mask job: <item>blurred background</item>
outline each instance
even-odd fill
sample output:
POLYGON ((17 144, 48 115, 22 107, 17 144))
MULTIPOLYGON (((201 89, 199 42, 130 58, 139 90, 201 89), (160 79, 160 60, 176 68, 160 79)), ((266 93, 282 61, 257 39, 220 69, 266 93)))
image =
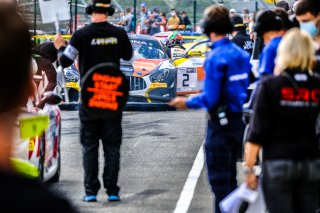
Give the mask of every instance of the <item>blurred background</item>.
MULTIPOLYGON (((175 8, 178 12, 185 11, 189 17, 192 23, 198 25, 203 15, 205 8, 213 4, 221 4, 230 9, 235 9, 237 13, 241 14, 242 10, 247 9, 249 10, 251 15, 257 10, 262 9, 271 9, 275 7, 275 2, 272 0, 112 0, 113 5, 116 7, 116 14, 110 18, 110 22, 117 23, 120 19, 120 12, 125 10, 126 8, 131 7, 134 14, 134 5, 136 5, 137 18, 139 18, 140 6, 144 1, 148 6, 148 10, 152 10, 157 7, 161 12, 166 13, 167 17, 171 14, 169 12, 171 8, 175 8)), ((54 24, 42 24, 38 0, 17 0, 23 14, 26 18, 32 30, 32 34, 41 35, 48 35, 55 34, 55 29, 54 24)), ((86 24, 90 22, 90 18, 85 13, 85 7, 90 0, 67 0, 70 8, 71 20, 67 21, 61 22, 61 32, 64 34, 72 34, 74 30, 82 27, 86 24)), ((287 0, 289 4, 293 4, 295 0, 287 0)))

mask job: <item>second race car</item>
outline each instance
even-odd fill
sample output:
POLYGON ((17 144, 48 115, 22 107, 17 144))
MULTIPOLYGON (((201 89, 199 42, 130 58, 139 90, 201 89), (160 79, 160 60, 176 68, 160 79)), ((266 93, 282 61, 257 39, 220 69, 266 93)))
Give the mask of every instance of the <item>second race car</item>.
POLYGON ((130 92, 129 103, 133 103, 135 102, 139 103, 143 102, 151 104, 158 104, 167 102, 176 96, 176 91, 177 71, 172 61, 166 54, 163 45, 156 39, 150 36, 144 35, 136 35, 128 34, 129 38, 132 44, 134 52, 133 58, 129 61, 123 61, 122 59, 120 69, 126 76, 130 84, 130 92))
POLYGON ((205 59, 206 54, 209 50, 208 43, 209 43, 208 39, 200 39, 193 42, 187 44, 186 50, 184 55, 180 58, 174 60, 174 63, 177 68, 177 94, 190 94, 199 93, 203 87, 203 83, 205 76, 203 66, 205 59))

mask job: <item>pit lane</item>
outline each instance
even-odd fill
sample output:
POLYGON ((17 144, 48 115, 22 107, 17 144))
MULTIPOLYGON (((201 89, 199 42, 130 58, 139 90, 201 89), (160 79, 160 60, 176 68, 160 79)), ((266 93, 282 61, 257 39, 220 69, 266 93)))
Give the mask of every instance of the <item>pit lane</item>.
MULTIPOLYGON (((124 112, 123 127, 124 132, 121 153, 121 168, 119 180, 119 184, 121 188, 120 194, 122 201, 118 203, 110 203, 106 201, 106 195, 102 188, 98 195, 99 203, 85 203, 79 200, 84 195, 82 159, 81 146, 79 140, 79 120, 77 112, 64 111, 62 115, 62 142, 61 146, 62 156, 62 161, 61 178, 59 183, 50 184, 49 187, 67 197, 80 212, 113 212, 117 213, 126 212, 139 213, 144 212, 148 213, 159 212, 173 212, 179 199, 180 195, 198 152, 201 146, 205 136, 206 117, 204 111, 173 111, 151 112, 124 112)), ((212 212, 212 196, 206 178, 205 169, 203 169, 200 177, 188 212, 212 212)), ((101 149, 100 156, 100 171, 102 171, 103 159, 101 149)))

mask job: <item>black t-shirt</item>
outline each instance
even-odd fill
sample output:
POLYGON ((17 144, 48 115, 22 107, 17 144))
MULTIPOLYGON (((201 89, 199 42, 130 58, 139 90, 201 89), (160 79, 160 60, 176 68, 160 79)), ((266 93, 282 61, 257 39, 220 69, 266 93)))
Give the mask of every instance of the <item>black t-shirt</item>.
POLYGON ((120 66, 120 59, 129 60, 131 59, 133 52, 132 47, 127 34, 122 28, 116 27, 112 25, 107 22, 103 22, 99 23, 93 23, 75 32, 72 37, 69 44, 60 58, 61 65, 64 67, 67 67, 71 65, 74 59, 79 55, 79 67, 82 78, 84 74, 93 67, 101 63, 111 62, 116 64, 116 65, 120 66))
POLYGON ((241 48, 246 51, 251 55, 253 50, 254 43, 253 42, 250 38, 250 36, 246 34, 246 31, 242 30, 238 32, 235 37, 234 37, 230 40, 232 41, 236 44, 241 48))
POLYGON ((15 174, 11 174, 0 171, 0 191, 1 209, 4 211, 6 208, 7 212, 16 213, 26 212, 39 213, 44 213, 42 212, 51 213, 71 213, 78 212, 70 204, 67 200, 61 197, 61 195, 57 195, 50 191, 40 182, 33 180, 26 179, 15 174))
POLYGON ((316 117, 319 112, 320 92, 320 80, 305 73, 293 71, 287 71, 296 85, 297 90, 291 81, 286 77, 282 75, 275 77, 265 77, 258 87, 254 107, 254 112, 250 121, 250 128, 248 136, 248 141, 263 146, 263 157, 265 160, 274 159, 281 159, 302 160, 320 158, 319 146, 316 139, 315 128, 316 117))

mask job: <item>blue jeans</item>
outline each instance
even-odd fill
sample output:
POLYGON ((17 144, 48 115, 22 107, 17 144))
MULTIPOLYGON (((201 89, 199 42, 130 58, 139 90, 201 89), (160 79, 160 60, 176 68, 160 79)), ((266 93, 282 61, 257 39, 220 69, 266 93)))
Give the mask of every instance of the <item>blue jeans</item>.
POLYGON ((208 121, 207 133, 205 147, 206 159, 206 163, 209 182, 211 186, 213 192, 215 196, 215 213, 220 213, 219 203, 230 193, 237 187, 236 172, 236 165, 238 157, 242 150, 242 140, 244 128, 244 125, 241 113, 234 116, 228 116, 228 124, 224 126, 221 126, 217 117, 208 121))
POLYGON ((263 163, 263 170, 262 183, 266 205, 269 213, 315 213, 318 205, 318 185, 320 177, 320 160, 306 161, 276 160, 268 160, 263 163))

